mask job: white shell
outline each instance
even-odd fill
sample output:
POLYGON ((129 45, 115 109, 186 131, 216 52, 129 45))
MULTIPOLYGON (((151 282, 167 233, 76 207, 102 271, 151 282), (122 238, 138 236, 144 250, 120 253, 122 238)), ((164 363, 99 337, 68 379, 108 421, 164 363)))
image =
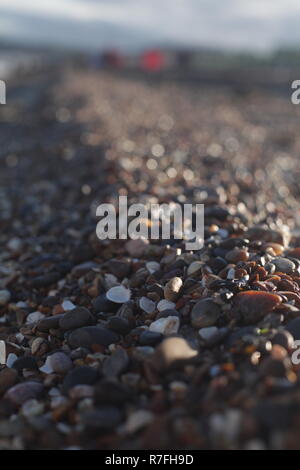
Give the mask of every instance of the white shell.
POLYGON ((155 302, 154 302, 146 297, 144 296, 139 299, 139 305, 142 310, 149 314, 154 312, 156 307, 155 306, 155 302))
POLYGON ((65 300, 61 305, 65 312, 68 311, 72 310, 77 307, 70 301, 69 300, 65 300))
POLYGON ((176 316, 169 316, 165 318, 161 318, 151 323, 149 329, 151 331, 161 333, 165 335, 177 334, 179 327, 179 318, 176 316))
POLYGON ((130 290, 122 286, 115 286, 108 290, 106 294, 107 299, 108 299, 113 302, 118 303, 124 303, 130 300, 131 294, 130 290))

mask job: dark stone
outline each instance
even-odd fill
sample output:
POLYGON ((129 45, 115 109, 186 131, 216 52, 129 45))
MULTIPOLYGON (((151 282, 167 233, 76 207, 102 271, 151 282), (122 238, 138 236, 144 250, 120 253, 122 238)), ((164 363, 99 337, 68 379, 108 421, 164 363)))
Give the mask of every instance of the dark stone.
POLYGON ((55 315, 44 318, 39 321, 37 325, 37 329, 41 331, 46 332, 50 330, 51 329, 58 329, 59 327, 59 323, 60 319, 65 315, 62 314, 57 314, 59 315, 55 315))
POLYGON ((84 412, 81 416, 81 421, 83 425, 87 428, 91 430, 106 432, 112 430, 120 424, 122 420, 122 414, 118 408, 110 406, 106 406, 95 409, 91 411, 84 412))
POLYGON ((64 379, 62 387, 63 387, 63 392, 66 393, 73 387, 80 384, 91 385, 95 384, 99 376, 98 372, 95 368, 86 366, 82 366, 74 369, 68 372, 64 379))
POLYGON ((124 335, 128 334, 131 330, 131 328, 127 320, 122 318, 118 316, 113 316, 109 318, 107 325, 111 330, 119 334, 124 335))
POLYGON ((14 362, 12 367, 20 373, 24 369, 37 369, 38 365, 37 364, 36 358, 32 356, 25 356, 20 358, 19 358, 14 362))
POLYGON ((85 327, 79 328, 70 333, 67 338, 68 344, 73 348, 83 347, 90 348, 94 345, 101 345, 106 347, 113 343, 117 342, 119 338, 117 334, 110 330, 106 328, 99 326, 89 326, 85 327))
POLYGON ((288 322, 286 326, 286 330, 291 333, 291 334, 295 340, 300 340, 300 317, 298 318, 296 318, 288 322))
POLYGON ((122 384, 109 379, 105 379, 95 385, 94 394, 94 399, 96 404, 115 405, 117 406, 122 405, 126 402, 130 401, 133 397, 132 391, 129 388, 122 384))
POLYGON ((60 318, 59 323, 60 328, 65 331, 81 327, 87 325, 93 324, 95 321, 93 315, 89 311, 89 310, 83 307, 77 307, 67 312, 60 318))
POLYGON ((108 299, 107 300, 106 294, 101 294, 101 295, 95 298, 92 302, 94 308, 96 313, 103 312, 115 312, 120 308, 120 304, 113 302, 108 299))
POLYGON ((149 331, 143 331, 139 338, 139 343, 144 346, 152 346, 157 344, 162 341, 164 337, 161 333, 149 331))

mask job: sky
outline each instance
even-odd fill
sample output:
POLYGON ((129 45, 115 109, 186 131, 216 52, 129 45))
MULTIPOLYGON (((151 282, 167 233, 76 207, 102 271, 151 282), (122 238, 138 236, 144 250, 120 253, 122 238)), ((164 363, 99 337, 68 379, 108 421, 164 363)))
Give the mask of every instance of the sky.
POLYGON ((300 0, 294 0, 85 0, 0 0, 0 38, 31 43, 49 44, 80 48, 94 48, 112 46, 127 48, 149 45, 157 43, 169 43, 207 47, 219 47, 240 50, 252 50, 264 52, 285 45, 300 47, 300 0))

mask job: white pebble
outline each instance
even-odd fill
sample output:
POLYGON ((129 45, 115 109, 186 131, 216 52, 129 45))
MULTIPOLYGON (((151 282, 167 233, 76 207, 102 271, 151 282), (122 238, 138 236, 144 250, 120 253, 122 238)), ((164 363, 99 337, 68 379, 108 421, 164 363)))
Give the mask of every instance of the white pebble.
POLYGON ((106 296, 110 301, 117 303, 124 303, 130 300, 131 294, 130 290, 122 286, 116 286, 114 287, 113 287, 107 291, 106 296))
POLYGON ((161 318, 151 323, 149 329, 151 331, 161 333, 165 335, 177 334, 179 327, 179 318, 176 316, 169 316, 165 318, 161 318))
POLYGON ((140 298, 139 303, 140 308, 144 311, 149 314, 154 312, 155 310, 155 302, 151 301, 151 300, 144 296, 140 298))
POLYGON ((39 368, 40 371, 46 374, 50 374, 54 372, 54 371, 51 364, 51 356, 48 356, 43 366, 39 368))
POLYGON ((160 265, 159 263, 154 261, 151 261, 146 263, 146 267, 149 273, 151 274, 159 270, 160 269, 160 265))
POLYGON ((38 311, 36 311, 29 314, 26 319, 26 324, 35 323, 39 321, 40 320, 45 317, 45 315, 38 311))
POLYGON ((61 305, 65 312, 68 311, 72 310, 77 307, 70 301, 69 300, 65 300, 61 305))
POLYGON ((176 304, 173 302, 169 301, 165 299, 162 299, 157 305, 157 309, 161 312, 168 309, 172 309, 176 308, 176 304))
POLYGON ((203 262, 199 261, 193 261, 189 266, 187 270, 187 275, 191 275, 198 271, 201 267, 202 265, 203 267, 203 262))
POLYGON ((124 426, 124 431, 128 433, 132 434, 141 429, 148 424, 153 421, 154 417, 153 413, 150 412, 146 410, 140 410, 133 412, 128 418, 124 426))

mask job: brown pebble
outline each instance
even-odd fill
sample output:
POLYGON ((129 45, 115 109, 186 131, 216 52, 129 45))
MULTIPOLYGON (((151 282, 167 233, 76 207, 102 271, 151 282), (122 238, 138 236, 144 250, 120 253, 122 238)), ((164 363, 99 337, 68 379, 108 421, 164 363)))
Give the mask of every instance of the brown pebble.
POLYGON ((251 324, 256 322, 263 318, 266 314, 270 312, 280 305, 282 301, 281 297, 279 295, 267 292, 258 291, 254 291, 250 290, 252 291, 241 292, 236 295, 234 303, 234 310, 242 315, 242 319, 244 324, 251 324))

